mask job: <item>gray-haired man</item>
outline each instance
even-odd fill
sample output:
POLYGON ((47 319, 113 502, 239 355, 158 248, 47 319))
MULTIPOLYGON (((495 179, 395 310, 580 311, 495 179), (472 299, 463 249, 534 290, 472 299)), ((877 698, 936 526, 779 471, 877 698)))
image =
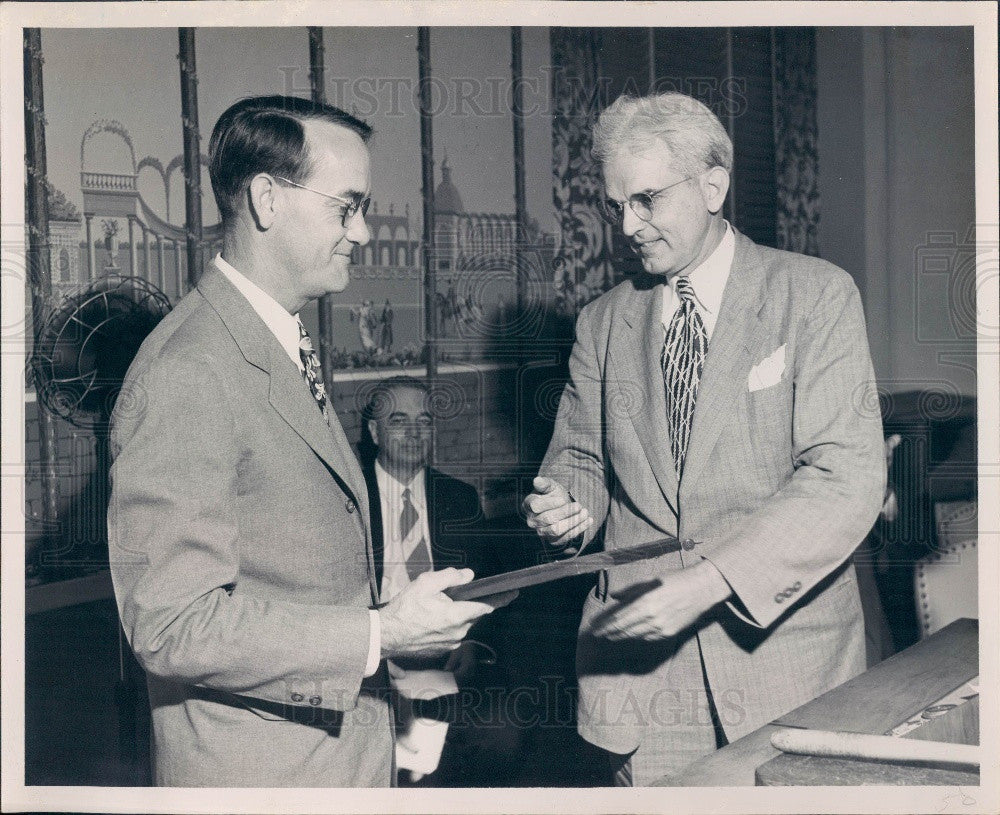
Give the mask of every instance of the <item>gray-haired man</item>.
POLYGON ((850 555, 876 519, 886 478, 880 417, 869 401, 873 378, 859 293, 848 274, 818 259, 757 246, 721 217, 732 168, 732 143, 717 118, 698 101, 676 93, 636 99, 623 96, 602 113, 594 133, 594 150, 604 166, 607 217, 622 230, 642 259, 644 271, 582 309, 554 435, 531 494, 523 501, 529 524, 546 540, 565 545, 582 535, 585 544, 602 531, 606 549, 636 544, 670 534, 685 539, 687 548, 674 555, 604 573, 585 603, 578 647, 579 728, 582 736, 611 752, 619 784, 648 785, 864 670, 864 624, 850 555))

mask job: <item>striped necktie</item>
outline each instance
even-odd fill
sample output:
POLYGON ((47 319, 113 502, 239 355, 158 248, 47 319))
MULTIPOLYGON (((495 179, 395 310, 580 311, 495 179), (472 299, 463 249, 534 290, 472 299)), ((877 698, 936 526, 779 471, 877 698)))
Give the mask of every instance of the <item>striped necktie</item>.
MULTIPOLYGON (((410 581, 414 580, 422 573, 430 570, 432 565, 425 538, 421 535, 406 558, 406 568, 410 581)), ((400 517, 400 542, 403 547, 407 539, 417 522, 419 515, 411 500, 411 492, 409 488, 405 488, 402 494, 403 506, 400 517)))
POLYGON ((676 278, 676 291, 681 301, 667 328, 661 356, 661 364, 665 386, 668 429, 672 454, 677 474, 681 476, 689 441, 698 388, 708 344, 706 329, 694 302, 694 291, 687 276, 676 278))

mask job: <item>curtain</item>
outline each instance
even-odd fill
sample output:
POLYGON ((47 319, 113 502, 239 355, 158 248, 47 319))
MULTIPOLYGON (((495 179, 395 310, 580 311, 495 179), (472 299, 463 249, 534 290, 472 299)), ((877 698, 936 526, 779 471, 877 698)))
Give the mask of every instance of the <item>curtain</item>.
POLYGON ((817 174, 818 167, 817 146, 815 33, 813 28, 777 29, 773 38, 774 85, 773 92, 777 189, 777 244, 780 248, 815 256, 819 254, 817 234, 820 214, 820 203, 817 174))
POLYGON ((599 202, 603 187, 599 165, 591 155, 591 132, 600 109, 607 102, 602 97, 603 84, 599 82, 601 35, 600 30, 552 27, 549 31, 553 70, 552 79, 553 119, 552 128, 553 170, 553 202, 558 225, 558 245, 554 263, 554 284, 557 310, 572 315, 583 305, 607 289, 613 278, 610 228, 600 215, 599 202))
MULTIPOLYGON (((736 177, 740 187, 733 216, 737 226, 760 242, 809 255, 818 255, 819 194, 817 180, 817 138, 815 33, 813 28, 731 29, 732 69, 737 77, 746 78, 746 112, 736 120, 736 177)), ((613 231, 601 218, 598 206, 602 189, 600 168, 591 155, 591 130, 612 86, 619 87, 649 73, 648 54, 642 52, 607 63, 601 59, 602 47, 613 44, 600 29, 551 28, 553 116, 553 199, 559 230, 554 275, 557 308, 569 315, 617 282, 612 263, 624 268, 629 259, 625 246, 613 244, 613 231)), ((713 54, 726 29, 683 30, 656 29, 653 36, 671 47, 657 61, 653 71, 661 80, 669 74, 688 92, 702 76, 706 54, 713 54)), ((710 77, 721 94, 728 87, 722 61, 711 69, 719 73, 710 77)))

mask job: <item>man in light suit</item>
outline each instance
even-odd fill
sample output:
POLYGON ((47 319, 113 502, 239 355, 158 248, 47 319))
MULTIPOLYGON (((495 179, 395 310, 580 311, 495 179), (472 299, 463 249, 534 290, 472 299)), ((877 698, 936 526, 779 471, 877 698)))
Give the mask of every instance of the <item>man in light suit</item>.
POLYGON ((199 282, 149 336, 130 369, 112 419, 112 494, 109 517, 112 576, 124 631, 148 677, 156 784, 176 786, 388 786, 395 780, 384 658, 446 654, 460 642, 473 621, 491 609, 485 604, 452 602, 441 590, 473 578, 470 570, 448 569, 419 577, 379 611, 368 508, 364 477, 326 396, 321 371, 307 334, 295 315, 310 300, 346 288, 350 251, 370 239, 365 220, 370 184, 368 125, 338 109, 287 96, 244 99, 227 110, 215 126, 210 145, 210 173, 224 228, 223 251, 199 282))
POLYGON ((586 545, 600 534, 607 550, 674 534, 685 543, 681 552, 604 572, 585 603, 578 646, 579 730, 586 739, 610 751, 618 785, 648 785, 865 670, 863 618, 850 555, 876 520, 885 481, 882 433, 861 305, 856 287, 846 272, 818 259, 758 246, 730 226, 720 215, 730 182, 733 146, 717 118, 699 102, 677 93, 636 99, 623 97, 602 113, 594 131, 594 150, 605 170, 606 214, 635 246, 645 270, 582 309, 552 441, 525 507, 529 525, 550 542, 586 545))

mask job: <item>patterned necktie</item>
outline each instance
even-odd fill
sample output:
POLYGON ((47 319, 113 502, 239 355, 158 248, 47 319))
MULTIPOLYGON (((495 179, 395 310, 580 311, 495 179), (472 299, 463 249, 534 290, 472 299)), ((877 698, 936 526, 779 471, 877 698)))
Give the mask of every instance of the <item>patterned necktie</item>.
POLYGON ((668 429, 672 453, 678 478, 681 474, 688 446, 697 393, 708 344, 706 329, 695 305, 693 288, 685 275, 676 279, 676 290, 681 302, 667 329, 661 356, 661 365, 665 382, 668 429))
MULTIPOLYGON (((405 565, 410 581, 414 580, 422 573, 430 570, 431 562, 425 539, 422 535, 407 557, 405 565)), ((416 524, 419 516, 411 500, 411 490, 407 488, 402 492, 403 506, 400 517, 400 540, 402 546, 406 540, 416 524)))
POLYGON ((310 338, 300 319, 298 323, 300 336, 299 343, 299 352, 303 367, 303 375, 307 382, 311 393, 324 417, 327 415, 325 386, 323 382, 321 365, 310 338))

